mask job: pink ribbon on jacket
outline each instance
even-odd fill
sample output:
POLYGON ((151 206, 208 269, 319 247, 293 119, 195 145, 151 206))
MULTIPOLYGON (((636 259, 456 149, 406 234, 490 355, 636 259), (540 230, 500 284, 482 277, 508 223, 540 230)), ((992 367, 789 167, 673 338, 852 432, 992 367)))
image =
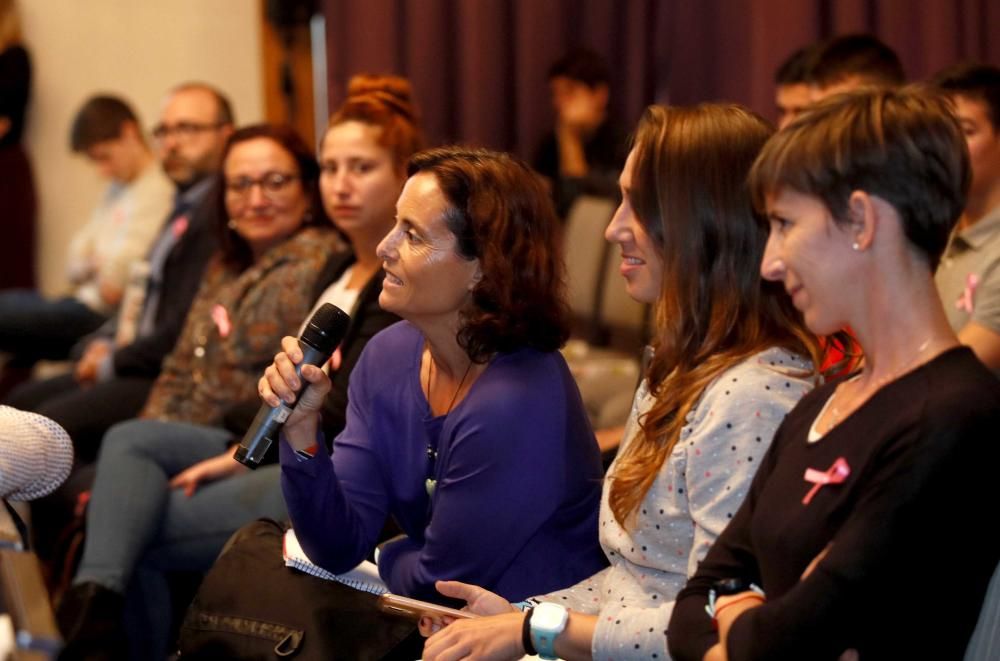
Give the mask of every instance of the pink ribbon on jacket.
POLYGON ((808 505, 820 488, 829 484, 839 484, 845 481, 850 474, 850 467, 844 457, 838 457, 828 470, 822 471, 810 468, 806 469, 804 477, 806 481, 814 484, 813 488, 806 494, 802 501, 803 505, 808 505))
POLYGON ((177 240, 185 234, 189 226, 189 218, 185 215, 181 215, 174 220, 170 228, 174 239, 177 240))
POLYGON ((228 312, 225 307, 218 303, 213 306, 211 313, 211 317, 217 328, 221 337, 224 338, 228 337, 232 329, 232 324, 229 317, 228 312))
POLYGON ((970 314, 974 311, 974 295, 979 283, 979 276, 973 273, 967 274, 965 289, 959 297, 955 304, 956 308, 964 311, 970 314))

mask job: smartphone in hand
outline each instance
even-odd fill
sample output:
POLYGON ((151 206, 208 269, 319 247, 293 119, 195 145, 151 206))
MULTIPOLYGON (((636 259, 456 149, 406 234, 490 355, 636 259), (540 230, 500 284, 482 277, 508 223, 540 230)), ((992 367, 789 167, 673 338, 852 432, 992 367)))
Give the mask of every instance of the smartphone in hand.
POLYGON ((470 612, 447 607, 428 602, 387 593, 379 597, 377 605, 380 611, 390 614, 409 618, 415 621, 424 616, 434 618, 447 617, 455 619, 474 618, 478 616, 470 612))

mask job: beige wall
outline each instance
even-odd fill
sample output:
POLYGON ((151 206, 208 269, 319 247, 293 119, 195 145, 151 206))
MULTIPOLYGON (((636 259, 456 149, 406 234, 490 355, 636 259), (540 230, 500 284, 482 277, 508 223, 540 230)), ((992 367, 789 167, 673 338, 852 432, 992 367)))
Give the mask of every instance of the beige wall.
POLYGON ((40 199, 38 268, 42 289, 53 294, 66 287, 62 261, 72 233, 85 222, 104 185, 85 161, 68 151, 68 127, 76 110, 91 93, 110 92, 126 97, 134 105, 147 131, 155 123, 163 92, 178 82, 195 79, 215 84, 231 97, 239 123, 257 122, 263 118, 258 0, 20 0, 26 43, 33 57, 34 75, 27 141, 32 156, 40 199))

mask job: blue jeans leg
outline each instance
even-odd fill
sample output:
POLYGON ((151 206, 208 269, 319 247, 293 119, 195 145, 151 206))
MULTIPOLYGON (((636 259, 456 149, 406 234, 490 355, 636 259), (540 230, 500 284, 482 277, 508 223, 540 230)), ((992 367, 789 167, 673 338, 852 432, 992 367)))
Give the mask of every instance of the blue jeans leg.
POLYGON ((93 581, 113 590, 124 593, 138 561, 160 533, 171 494, 168 481, 175 475, 193 464, 221 453, 232 438, 225 430, 196 425, 145 420, 133 420, 113 426, 106 435, 98 456, 96 476, 87 515, 87 533, 81 564, 74 583, 93 581))
POLYGON ((161 659, 171 640, 173 612, 171 596, 167 578, 170 572, 204 572, 208 570, 228 539, 243 525, 263 516, 280 520, 288 517, 280 487, 280 466, 270 465, 203 486, 190 497, 177 490, 170 494, 159 535, 152 543, 138 565, 129 588, 126 626, 132 659, 161 659))

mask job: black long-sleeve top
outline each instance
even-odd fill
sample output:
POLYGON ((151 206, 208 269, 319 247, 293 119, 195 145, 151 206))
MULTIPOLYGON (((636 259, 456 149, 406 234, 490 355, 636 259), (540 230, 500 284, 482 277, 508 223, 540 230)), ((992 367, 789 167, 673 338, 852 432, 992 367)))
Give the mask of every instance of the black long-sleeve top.
POLYGON ((704 608, 711 583, 721 578, 744 577, 764 587, 767 603, 740 615, 731 627, 726 648, 730 659, 835 659, 847 649, 857 649, 861 659, 960 659, 974 627, 990 577, 1000 558, 1000 544, 991 530, 998 496, 1000 461, 1000 382, 965 348, 956 347, 886 386, 814 444, 807 442, 808 431, 837 385, 828 383, 803 399, 782 424, 741 508, 679 596, 668 631, 669 650, 676 659, 700 659, 718 639, 704 608), (825 471, 841 456, 851 469, 844 483, 820 487, 807 506, 802 500, 814 485, 803 478, 808 467, 825 471), (829 552, 806 579, 800 579, 808 564, 829 545, 829 552))

